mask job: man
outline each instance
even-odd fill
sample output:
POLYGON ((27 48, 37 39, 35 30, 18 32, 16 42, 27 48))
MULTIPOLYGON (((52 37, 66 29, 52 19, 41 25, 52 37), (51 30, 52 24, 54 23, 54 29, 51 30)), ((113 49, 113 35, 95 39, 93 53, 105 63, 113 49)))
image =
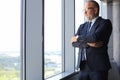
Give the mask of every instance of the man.
POLYGON ((88 1, 85 3, 85 7, 84 14, 88 21, 80 25, 77 32, 74 37, 71 38, 71 42, 74 47, 78 47, 79 49, 79 53, 78 66, 80 69, 80 71, 79 80, 108 80, 108 72, 111 67, 108 54, 108 44, 109 40, 112 30, 112 25, 110 20, 108 19, 104 19, 100 17, 99 16, 99 4, 95 1, 88 1))

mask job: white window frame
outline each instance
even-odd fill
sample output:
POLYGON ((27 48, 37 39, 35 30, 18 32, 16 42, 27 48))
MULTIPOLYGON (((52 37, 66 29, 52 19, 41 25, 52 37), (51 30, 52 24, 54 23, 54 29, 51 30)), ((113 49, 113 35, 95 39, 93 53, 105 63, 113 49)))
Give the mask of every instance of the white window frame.
POLYGON ((22 46, 23 62, 23 67, 22 80, 43 80, 43 52, 43 35, 42 34, 43 30, 42 32, 43 22, 43 0, 23 0, 22 3, 23 8, 22 9, 22 32, 23 30, 22 39, 22 44, 21 48, 22 46))

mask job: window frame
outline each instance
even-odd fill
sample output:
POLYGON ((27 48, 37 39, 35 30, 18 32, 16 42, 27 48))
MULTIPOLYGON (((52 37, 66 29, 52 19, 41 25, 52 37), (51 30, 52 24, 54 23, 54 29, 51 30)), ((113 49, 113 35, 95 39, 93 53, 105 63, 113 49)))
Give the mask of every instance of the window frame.
POLYGON ((62 57, 63 63, 63 72, 57 75, 47 79, 45 80, 58 80, 63 78, 73 73, 74 71, 75 73, 75 50, 72 46, 70 42, 71 37, 74 36, 75 30, 75 1, 73 0, 62 0, 62 45, 63 43, 62 48, 62 52, 64 53, 62 57))
MULTIPOLYGON (((44 11, 44 0, 22 0, 22 18, 21 23, 22 29, 22 33, 21 38, 22 36, 21 52, 23 57, 22 58, 23 65, 22 66, 22 72, 23 70, 21 77, 22 75, 22 80, 43 80, 44 78, 44 31, 44 11)), ((75 71, 75 51, 70 42, 71 37, 74 35, 75 30, 74 25, 75 27, 75 22, 74 7, 75 3, 74 0, 62 0, 62 28, 63 34, 62 39, 63 37, 62 44, 64 44, 62 48, 63 54, 64 52, 63 56, 62 61, 63 59, 63 72, 57 76, 59 76, 59 78, 56 76, 57 77, 55 80, 59 79, 72 73, 75 71)))
POLYGON ((21 80, 43 80, 44 73, 43 64, 44 61, 43 56, 43 31, 42 27, 44 26, 43 23, 44 19, 43 21, 43 0, 22 0, 21 4, 22 4, 21 23, 22 30, 21 30, 22 32, 21 36, 22 38, 21 43, 22 41, 21 45, 22 61, 23 62, 22 69, 21 78, 22 76, 21 80))

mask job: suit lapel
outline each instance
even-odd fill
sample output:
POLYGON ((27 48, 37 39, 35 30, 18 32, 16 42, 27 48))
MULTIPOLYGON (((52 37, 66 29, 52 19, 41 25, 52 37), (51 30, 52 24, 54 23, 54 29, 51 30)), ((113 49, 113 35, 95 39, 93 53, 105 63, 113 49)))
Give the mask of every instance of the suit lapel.
POLYGON ((100 20, 101 20, 101 17, 99 17, 95 22, 92 27, 90 31, 90 33, 93 33, 98 25, 100 20))

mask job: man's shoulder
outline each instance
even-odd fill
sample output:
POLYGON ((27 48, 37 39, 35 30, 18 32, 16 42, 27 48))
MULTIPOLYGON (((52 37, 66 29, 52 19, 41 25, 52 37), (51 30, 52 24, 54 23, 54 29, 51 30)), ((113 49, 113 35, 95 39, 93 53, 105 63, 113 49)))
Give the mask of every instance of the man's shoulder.
POLYGON ((98 17, 98 20, 105 22, 103 21, 107 22, 105 21, 110 22, 112 21, 110 19, 106 19, 101 17, 98 17))
POLYGON ((83 22, 85 23, 80 24, 80 26, 86 26, 87 24, 87 22, 83 22))
POLYGON ((85 22, 81 24, 80 23, 79 28, 84 28, 85 25, 86 27, 87 23, 88 22, 85 22))
POLYGON ((97 22, 101 23, 99 24, 107 23, 111 23, 111 20, 109 19, 107 19, 100 17, 97 19, 97 22))

